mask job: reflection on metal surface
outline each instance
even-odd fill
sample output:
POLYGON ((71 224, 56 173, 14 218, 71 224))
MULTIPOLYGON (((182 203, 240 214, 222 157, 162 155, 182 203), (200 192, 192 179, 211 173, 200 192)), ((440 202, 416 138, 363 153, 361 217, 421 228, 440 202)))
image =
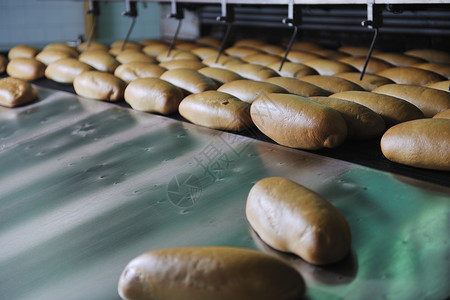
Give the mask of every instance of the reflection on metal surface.
POLYGON ((39 102, 21 108, 0 110, 0 295, 6 299, 119 299, 116 286, 121 272, 126 264, 137 255, 153 249, 183 246, 224 245, 263 249, 252 235, 245 217, 245 203, 248 192, 256 181, 269 176, 283 176, 306 186, 332 202, 347 218, 353 233, 352 255, 339 264, 328 267, 314 267, 295 257, 283 255, 301 272, 307 282, 309 299, 423 298, 440 299, 450 295, 450 261, 450 189, 377 171, 356 165, 223 132, 216 131, 155 115, 138 112, 106 103, 82 99, 70 94, 41 89, 39 102))

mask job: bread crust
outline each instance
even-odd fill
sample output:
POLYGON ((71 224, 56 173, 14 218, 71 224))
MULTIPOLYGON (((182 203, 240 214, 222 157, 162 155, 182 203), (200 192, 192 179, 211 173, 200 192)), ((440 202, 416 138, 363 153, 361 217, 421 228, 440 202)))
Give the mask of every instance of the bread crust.
POLYGON ((192 93, 199 93, 208 90, 213 90, 217 89, 217 84, 210 78, 202 74, 195 70, 183 68, 169 70, 162 74, 160 78, 167 81, 180 88, 184 91, 186 95, 192 93))
POLYGON ((15 46, 9 50, 8 55, 9 60, 20 57, 29 58, 33 58, 38 54, 40 50, 37 48, 32 46, 24 45, 17 45, 15 46))
POLYGON ((76 93, 81 96, 92 99, 101 100, 117 101, 123 98, 124 91, 127 84, 120 79, 109 73, 97 71, 88 71, 82 73, 75 78, 73 84, 76 93))
POLYGON ((199 69, 198 72, 212 79, 220 86, 228 82, 243 79, 243 77, 236 73, 232 71, 225 69, 218 68, 212 67, 204 67, 206 68, 199 69))
POLYGON ((356 84, 360 86, 365 90, 367 91, 371 91, 376 88, 383 85, 387 84, 391 84, 395 83, 391 80, 385 77, 378 75, 365 73, 362 80, 360 80, 361 73, 357 72, 347 72, 345 73, 338 73, 333 75, 334 77, 338 77, 347 80, 356 84))
POLYGON ((398 84, 408 84, 422 86, 426 86, 432 83, 440 81, 446 80, 446 78, 434 72, 423 69, 412 67, 396 67, 392 68, 386 69, 376 74, 390 79, 398 84))
POLYGON ((0 105, 7 107, 14 107, 26 104, 36 99, 37 95, 37 91, 33 88, 31 84, 24 80, 16 78, 11 77, 8 77, 0 79, 0 105))
POLYGON ((139 78, 159 78, 167 69, 155 64, 142 62, 129 62, 131 63, 122 64, 117 67, 114 72, 114 75, 119 78, 128 83, 139 78))
POLYGON ((289 93, 297 95, 306 97, 315 96, 327 96, 331 94, 330 92, 323 89, 310 83, 294 78, 280 77, 273 77, 265 80, 265 82, 271 83, 279 86, 287 90, 289 93))
POLYGON ((262 81, 268 78, 273 77, 279 76, 277 72, 267 67, 255 64, 243 63, 245 64, 227 64, 226 67, 227 69, 237 73, 243 77, 252 80, 262 81))
POLYGON ((287 90, 277 85, 267 82, 244 79, 242 80, 237 80, 226 83, 219 87, 217 90, 218 91, 230 94, 247 103, 251 103, 257 98, 262 95, 270 93, 288 93, 287 90))
POLYGON ((82 53, 79 57, 79 60, 93 67, 98 71, 113 73, 120 64, 112 55, 106 53, 102 50, 91 50, 82 53))
POLYGON ((6 71, 9 76, 22 79, 27 81, 31 81, 39 79, 45 76, 44 75, 46 66, 42 63, 34 58, 29 58, 20 57, 12 59, 8 64, 6 71))
POLYGON ((314 69, 321 75, 332 75, 338 73, 348 72, 352 72, 357 71, 357 69, 350 65, 339 61, 337 61, 326 59, 315 59, 311 60, 308 60, 302 63, 314 69))
POLYGON ((49 64, 45 70, 45 75, 47 78, 57 82, 64 83, 73 83, 74 78, 83 72, 92 70, 93 68, 87 64, 81 62, 74 58, 68 57, 70 58, 64 58, 56 61, 49 64))
POLYGON ((332 93, 336 93, 340 92, 357 90, 355 91, 362 91, 364 90, 361 86, 350 81, 345 79, 332 76, 318 75, 309 75, 307 76, 298 77, 298 79, 315 85, 319 87, 332 93))

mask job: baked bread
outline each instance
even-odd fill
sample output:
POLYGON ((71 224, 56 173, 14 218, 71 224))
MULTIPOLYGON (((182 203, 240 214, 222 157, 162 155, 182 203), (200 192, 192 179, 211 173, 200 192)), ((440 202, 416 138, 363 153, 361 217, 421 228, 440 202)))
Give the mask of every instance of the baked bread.
POLYGON ((131 48, 124 48, 122 51, 121 47, 113 47, 115 48, 110 48, 107 53, 115 57, 122 54, 131 53, 142 53, 141 50, 133 47, 131 48))
POLYGON ((259 48, 262 52, 270 54, 274 54, 280 56, 284 56, 284 54, 286 50, 285 48, 277 45, 276 45, 267 44, 263 45, 259 48))
POLYGON ((230 247, 188 247, 156 250, 138 256, 128 263, 121 275, 118 285, 119 295, 125 300, 143 299, 198 300, 227 300, 231 299, 238 300, 256 299, 261 300, 297 300, 303 296, 305 289, 304 281, 299 273, 289 264, 276 256, 250 249, 230 247))
POLYGON ((306 97, 315 96, 327 96, 331 94, 330 92, 323 89, 310 83, 299 80, 295 78, 281 77, 273 77, 265 80, 265 81, 279 86, 287 90, 289 93, 297 95, 306 97))
POLYGON ((432 49, 413 49, 408 51, 404 52, 404 54, 422 59, 423 59, 429 62, 440 63, 450 63, 450 53, 443 51, 432 49))
POLYGON ((245 78, 252 80, 262 81, 268 78, 273 77, 279 76, 277 72, 267 67, 259 65, 246 63, 244 64, 227 64, 226 67, 227 69, 232 71, 240 75, 245 78))
MULTIPOLYGON (((126 49, 136 49, 138 50, 142 49, 142 45, 139 43, 132 41, 127 41, 123 48, 126 49)), ((116 40, 118 41, 114 41, 110 46, 110 48, 122 48, 123 42, 125 41, 121 40, 116 40)))
POLYGON ((419 108, 423 113, 425 117, 431 117, 440 112, 449 108, 450 108, 450 93, 432 88, 411 85, 389 84, 390 85, 385 85, 373 90, 373 92, 393 96, 409 102, 419 108))
POLYGON ((425 62, 424 60, 419 58, 399 53, 382 52, 372 53, 372 57, 385 61, 397 67, 405 67, 425 62))
POLYGON ((53 50, 63 51, 69 53, 71 57, 73 57, 77 58, 79 54, 79 52, 74 48, 64 43, 50 43, 43 48, 42 51, 53 50))
POLYGON ((428 85, 427 87, 445 91, 448 92, 450 92, 450 80, 445 80, 447 81, 442 81, 433 83, 428 85))
POLYGON ((249 114, 250 104, 242 101, 235 97, 226 93, 215 91, 207 91, 197 94, 192 94, 183 99, 179 106, 179 112, 184 118, 197 125, 215 129, 223 130, 240 131, 250 127, 253 125, 249 114))
POLYGON ((129 62, 131 63, 122 64, 117 67, 114 72, 114 75, 119 78, 128 83, 139 78, 159 78, 167 69, 155 64, 150 63, 136 62, 129 62))
POLYGON ((214 49, 215 48, 204 47, 201 47, 191 50, 191 54, 192 53, 197 56, 202 60, 207 59, 205 58, 213 57, 215 58, 218 54, 218 50, 214 49))
POLYGON ((229 82, 224 84, 217 89, 217 91, 227 93, 236 97, 242 101, 249 103, 251 103, 257 98, 263 95, 271 93, 289 93, 286 89, 274 84, 266 82, 243 79, 229 82))
POLYGON ((281 63, 282 59, 280 56, 271 54, 261 53, 256 53, 258 54, 254 54, 242 57, 241 59, 245 62, 258 65, 267 66, 274 63, 281 63))
POLYGON ((179 104, 183 98, 183 92, 179 88, 164 80, 157 78, 140 78, 133 81, 126 87, 124 95, 125 100, 133 109, 146 112, 156 112, 162 114, 169 114, 177 111, 179 104))
MULTIPOLYGON (((380 59, 374 58, 376 57, 371 57, 367 65, 365 73, 374 74, 383 70, 394 67, 393 65, 387 62, 380 59)), ((350 56, 339 59, 339 61, 347 64, 352 66, 361 72, 363 70, 366 58, 367 57, 357 56, 350 56)))
POLYGON ((423 63, 411 66, 413 67, 422 69, 434 72, 448 79, 450 79, 450 63, 439 63, 430 62, 426 63, 423 63))
POLYGON ((280 68, 280 64, 282 63, 274 63, 267 66, 268 67, 273 70, 277 72, 280 76, 287 77, 300 77, 310 75, 317 75, 318 73, 317 71, 312 68, 300 63, 286 62, 284 62, 284 63, 281 70, 279 70, 280 68))
POLYGON ((347 80, 356 84, 362 87, 365 91, 370 91, 380 86, 387 84, 392 84, 395 83, 391 80, 385 77, 379 75, 371 74, 367 74, 369 73, 364 74, 363 78, 361 81, 360 78, 361 74, 358 72, 348 72, 344 73, 339 73, 332 75, 335 77, 341 78, 347 80))
POLYGON ((49 50, 44 50, 38 53, 34 58, 41 62, 47 66, 51 63, 60 59, 65 58, 72 57, 76 57, 70 54, 70 53, 63 50, 55 49, 47 49, 49 50))
POLYGON ((398 84, 408 84, 422 86, 426 86, 432 83, 440 81, 446 80, 446 78, 434 72, 422 69, 411 67, 393 67, 395 68, 386 69, 376 74, 390 79, 398 84))
POLYGON ((433 116, 433 118, 439 118, 450 119, 450 109, 448 109, 443 111, 442 111, 433 116))
MULTIPOLYGON (((369 48, 368 47, 348 46, 343 46, 336 49, 340 52, 346 53, 347 54, 351 56, 357 56, 366 57, 369 52, 369 48)), ((373 48, 372 53, 379 53, 380 51, 376 49, 374 49, 373 48)))
POLYGON ((325 59, 315 59, 311 60, 307 60, 302 63, 314 69, 321 75, 327 75, 325 76, 332 75, 338 73, 349 72, 353 72, 357 71, 357 69, 350 65, 342 62, 325 59))
POLYGON ((157 61, 152 57, 140 52, 125 52, 127 53, 122 53, 117 55, 115 58, 119 63, 124 64, 131 62, 140 62, 157 63, 157 61))
POLYGON ((208 36, 202 36, 204 37, 200 37, 195 40, 197 44, 208 46, 214 48, 220 48, 221 44, 221 41, 216 38, 208 36))
POLYGON ((75 78, 73 84, 74 89, 76 93, 80 96, 92 99, 100 100, 104 100, 117 101, 123 98, 124 91, 126 86, 126 83, 120 79, 109 73, 97 71, 88 71, 82 73, 75 78))
POLYGON ((0 74, 5 72, 6 70, 6 69, 8 62, 6 58, 4 56, 0 54, 0 74))
POLYGON ((200 58, 198 57, 194 54, 188 51, 177 49, 173 49, 170 53, 169 57, 168 54, 168 50, 161 53, 155 58, 160 62, 183 59, 184 60, 188 59, 193 60, 200 61, 200 58))
POLYGON ((294 50, 305 51, 309 51, 315 49, 321 49, 323 48, 319 45, 315 43, 309 42, 300 42, 298 41, 293 43, 291 49, 294 50))
POLYGON ((152 57, 156 57, 162 53, 166 52, 166 56, 167 56, 167 52, 169 48, 170 47, 166 44, 148 44, 150 45, 146 45, 142 50, 143 53, 152 57))
POLYGON ((280 251, 293 253, 299 256, 311 264, 324 265, 335 263, 343 259, 349 253, 351 245, 351 233, 350 228, 343 214, 332 204, 314 192, 295 182, 281 177, 269 177, 258 181, 251 189, 247 197, 246 210, 246 216, 251 226, 263 241, 270 246, 280 251))
POLYGON ((331 49, 325 49, 322 48, 318 49, 313 49, 307 50, 312 53, 320 56, 326 59, 335 60, 337 60, 344 57, 349 56, 349 54, 335 50, 331 49))
POLYGON ((348 130, 347 137, 348 139, 359 140, 367 140, 379 137, 385 132, 386 128, 384 119, 377 113, 365 106, 358 103, 337 98, 329 97, 309 97, 309 99, 316 102, 336 110, 340 113, 346 122, 348 130))
POLYGON ((314 150, 324 148, 333 148, 338 146, 343 143, 347 135, 347 128, 346 123, 339 112, 335 110, 300 96, 289 94, 273 94, 265 94, 259 97, 252 103, 250 111, 251 116, 254 123, 264 134, 279 144, 288 147, 314 150))
POLYGON ((112 55, 106 53, 101 50, 96 51, 87 51, 82 53, 79 57, 79 61, 83 62, 91 66, 97 70, 104 72, 113 73, 120 64, 112 55))
POLYGON ((256 39, 252 39, 248 38, 250 39, 241 39, 235 42, 234 45, 236 47, 245 47, 259 49, 260 47, 266 45, 264 44, 266 43, 261 40, 256 39))
POLYGON ((195 70, 183 68, 168 70, 159 77, 164 80, 165 80, 182 89, 185 95, 192 93, 199 93, 208 90, 213 90, 217 89, 217 84, 210 78, 202 74, 195 70))
POLYGON ((206 68, 199 69, 198 72, 214 80, 217 84, 219 86, 223 85, 225 83, 236 80, 240 80, 244 78, 243 77, 236 73, 232 71, 225 69, 210 67, 204 67, 206 68))
POLYGON ((309 75, 307 76, 302 76, 297 78, 303 81, 308 82, 317 86, 332 93, 355 90, 358 91, 363 91, 364 89, 360 86, 348 80, 332 76, 316 75, 309 75))
POLYGON ((355 102, 365 106, 377 113, 381 115, 388 127, 403 122, 416 119, 423 118, 424 116, 420 109, 414 105, 402 99, 387 95, 375 93, 376 92, 356 91, 348 91, 330 95, 333 97, 355 102))
POLYGON ((167 45, 167 42, 159 39, 145 39, 140 41, 139 44, 144 47, 150 45, 167 45))
POLYGON ((83 52, 89 50, 102 50, 106 52, 110 51, 109 50, 109 47, 106 45, 99 42, 93 41, 91 41, 89 47, 86 41, 77 46, 77 50, 80 52, 83 52))
POLYGON ((34 58, 29 58, 19 57, 13 59, 8 63, 7 68, 7 74, 12 77, 19 78, 27 81, 31 81, 39 79, 45 76, 44 75, 46 66, 42 63, 34 58))
POLYGON ((49 64, 45 70, 45 75, 47 78, 57 82, 64 83, 73 83, 74 78, 83 72, 92 70, 93 68, 89 65, 77 60, 77 59, 69 57, 70 58, 64 58, 56 61, 49 64))
MULTIPOLYGON (((288 53, 287 57, 287 61, 288 60, 291 62, 298 63, 302 63, 309 60, 319 59, 323 58, 320 55, 314 54, 313 53, 296 50, 292 50, 288 53)), ((283 56, 285 55, 283 54, 282 54, 283 56)))
POLYGON ((245 47, 241 47, 233 46, 234 47, 230 47, 224 50, 224 53, 229 56, 234 57, 241 58, 255 54, 259 54, 263 53, 259 50, 254 48, 245 47))
POLYGON ((226 68, 230 65, 240 64, 244 64, 244 63, 241 59, 224 55, 222 54, 218 59, 214 56, 208 57, 201 62, 210 67, 225 68, 226 68))
POLYGON ((40 50, 37 48, 32 46, 24 45, 19 45, 15 46, 9 50, 8 55, 9 60, 20 57, 29 58, 34 58, 40 50))
POLYGON ((430 118, 432 119, 425 119, 415 120, 399 124, 389 129, 383 136, 381 140, 381 149, 384 156, 390 160, 398 163, 421 168, 437 170, 450 171, 450 119, 430 118))
POLYGON ((193 60, 183 60, 179 59, 181 60, 174 60, 162 62, 159 65, 164 68, 168 70, 180 68, 186 68, 196 70, 198 70, 207 66, 199 61, 193 60))
POLYGON ((8 77, 0 79, 0 105, 7 107, 14 107, 26 104, 36 99, 37 95, 37 91, 33 88, 31 84, 24 80, 16 78, 11 77, 8 77))

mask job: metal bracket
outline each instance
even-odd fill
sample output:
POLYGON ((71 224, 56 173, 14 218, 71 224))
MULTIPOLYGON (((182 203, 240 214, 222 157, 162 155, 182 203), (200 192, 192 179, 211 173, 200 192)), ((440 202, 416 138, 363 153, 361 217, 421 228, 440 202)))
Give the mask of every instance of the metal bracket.
POLYGON ((121 14, 124 16, 130 17, 132 18, 132 22, 124 40, 121 46, 121 51, 123 51, 131 33, 133 29, 135 24, 136 18, 138 14, 137 12, 136 1, 126 0, 126 11, 121 14))
POLYGON ((88 46, 88 49, 91 44, 94 33, 97 27, 98 21, 97 17, 100 15, 99 2, 97 2, 99 1, 89 0, 89 8, 86 12, 86 14, 92 15, 94 18, 94 23, 89 34, 89 36, 87 40, 87 48, 88 46))
POLYGON ((167 18, 174 18, 178 20, 179 20, 176 31, 170 45, 167 53, 167 57, 169 57, 171 52, 173 49, 180 30, 181 29, 182 21, 184 17, 184 13, 182 8, 178 3, 177 5, 176 0, 172 0, 171 3, 171 14, 167 16, 169 17, 167 18))
POLYGON ((234 10, 233 6, 229 5, 226 0, 221 0, 221 15, 216 18, 217 21, 223 22, 227 24, 227 28, 225 33, 222 39, 222 42, 215 60, 215 63, 217 63, 219 59, 225 48, 232 25, 234 21, 234 10))
POLYGON ((298 29, 301 23, 301 10, 300 6, 295 6, 294 4, 294 0, 290 0, 288 4, 288 18, 284 18, 282 21, 283 24, 286 24, 291 27, 294 27, 294 30, 290 40, 284 56, 283 57, 278 71, 281 71, 293 44, 297 35, 298 29))
POLYGON ((368 63, 371 57, 376 40, 379 32, 379 28, 382 24, 382 10, 379 6, 375 5, 375 0, 367 0, 367 19, 361 22, 361 25, 370 29, 374 29, 374 34, 364 65, 360 76, 360 80, 362 80, 364 76, 368 63))

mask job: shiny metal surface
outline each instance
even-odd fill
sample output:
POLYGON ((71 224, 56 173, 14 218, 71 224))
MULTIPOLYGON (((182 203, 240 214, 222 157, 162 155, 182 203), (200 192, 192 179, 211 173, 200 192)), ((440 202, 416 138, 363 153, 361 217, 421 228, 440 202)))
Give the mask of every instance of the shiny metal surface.
POLYGON ((107 103, 83 99, 67 93, 40 89, 40 101, 25 107, 0 110, 0 299, 119 299, 116 288, 121 271, 132 258, 146 251, 168 247, 210 245, 224 245, 254 248, 272 252, 250 229, 244 211, 247 193, 256 181, 269 176, 287 177, 317 192, 338 207, 348 220, 353 234, 352 253, 341 263, 328 267, 312 266, 292 256, 277 253, 291 262, 302 274, 307 282, 307 299, 443 299, 450 294, 450 188, 398 176, 349 163, 267 143, 228 133, 215 131, 155 115, 142 113, 107 103))

